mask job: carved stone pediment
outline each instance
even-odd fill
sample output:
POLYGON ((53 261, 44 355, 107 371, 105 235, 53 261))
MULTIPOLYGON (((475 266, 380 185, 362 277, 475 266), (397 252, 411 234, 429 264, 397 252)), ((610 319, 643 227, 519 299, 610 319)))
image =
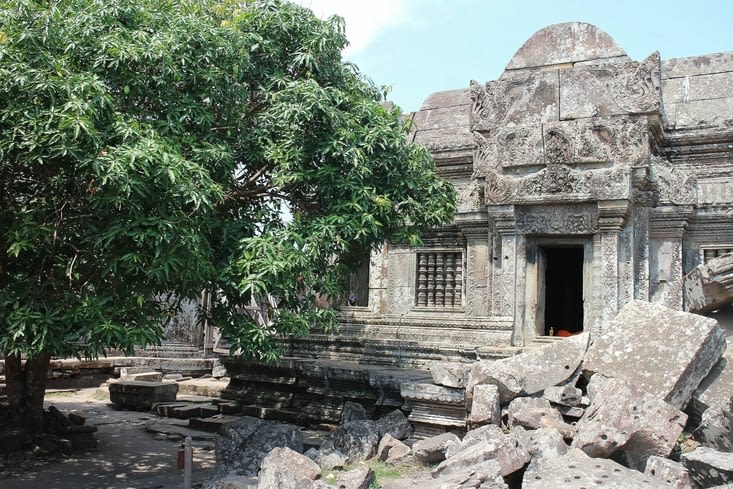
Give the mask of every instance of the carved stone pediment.
POLYGON ((474 130, 473 135, 476 146, 474 153, 474 168, 481 173, 492 170, 504 174, 525 174, 538 171, 547 164, 566 164, 579 167, 586 166, 592 167, 635 166, 648 159, 649 149, 645 136, 648 124, 644 117, 613 116, 613 117, 584 119, 577 121, 562 121, 543 124, 532 124, 500 127, 487 133, 474 130))

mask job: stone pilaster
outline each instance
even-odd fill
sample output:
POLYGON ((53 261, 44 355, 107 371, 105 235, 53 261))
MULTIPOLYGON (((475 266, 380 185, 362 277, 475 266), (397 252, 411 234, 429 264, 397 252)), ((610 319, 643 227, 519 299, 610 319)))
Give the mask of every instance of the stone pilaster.
POLYGON ((465 312, 467 317, 485 317, 489 315, 490 305, 491 300, 489 290, 489 272, 490 266, 489 229, 488 224, 485 219, 483 223, 475 223, 469 227, 462 227, 461 230, 466 239, 465 302, 465 312))
POLYGON ((650 266, 650 300, 674 309, 683 309, 683 239, 688 220, 692 212, 692 206, 664 206, 651 209, 649 217, 650 266))
POLYGON ((517 233, 516 224, 515 208, 512 204, 505 206, 492 206, 488 209, 496 240, 492 258, 492 314, 496 316, 513 317, 514 321, 512 344, 519 346, 524 345, 523 325, 523 314, 516 314, 518 290, 517 277, 521 264, 517 262, 520 255, 518 248, 523 242, 523 237, 517 233))
POLYGON ((629 209, 628 201, 603 201, 598 203, 599 219, 599 230, 600 274, 600 302, 601 312, 600 316, 601 322, 597 321, 592 327, 593 334, 599 332, 602 323, 615 317, 621 305, 619 292, 620 280, 619 255, 619 247, 621 243, 621 234, 626 223, 626 219, 629 209))

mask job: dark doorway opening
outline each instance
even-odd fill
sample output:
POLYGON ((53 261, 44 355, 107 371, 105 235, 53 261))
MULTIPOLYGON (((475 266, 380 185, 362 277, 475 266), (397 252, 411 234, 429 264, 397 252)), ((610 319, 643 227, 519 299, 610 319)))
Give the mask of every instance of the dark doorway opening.
POLYGON ((546 266, 544 279, 545 289, 545 302, 544 306, 545 318, 544 335, 566 336, 578 333, 583 330, 583 271, 584 251, 582 246, 574 246, 572 247, 543 247, 546 266))

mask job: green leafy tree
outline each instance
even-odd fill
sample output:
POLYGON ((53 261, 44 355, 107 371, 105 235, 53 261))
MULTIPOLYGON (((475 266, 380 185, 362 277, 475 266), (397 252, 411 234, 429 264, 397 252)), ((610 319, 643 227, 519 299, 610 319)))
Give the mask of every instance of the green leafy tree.
POLYGON ((450 221, 455 207, 452 187, 436 175, 434 164, 424 148, 405 142, 406 127, 397 109, 383 105, 384 94, 339 55, 346 42, 340 17, 322 21, 305 8, 281 1, 131 0, 0 0, 0 351, 5 357, 5 373, 13 423, 35 433, 41 429, 43 392, 50 357, 94 357, 113 349, 127 350, 161 341, 163 319, 177 308, 155 300, 172 291, 178 300, 194 299, 206 288, 221 297, 207 313, 243 354, 269 359, 278 356, 278 337, 306 333, 311 324, 333 325, 333 311, 316 308, 316 296, 337 297, 345 272, 386 239, 418 243, 420 231, 450 221), (279 300, 279 313, 273 326, 263 328, 238 311, 252 299, 270 293, 279 300))

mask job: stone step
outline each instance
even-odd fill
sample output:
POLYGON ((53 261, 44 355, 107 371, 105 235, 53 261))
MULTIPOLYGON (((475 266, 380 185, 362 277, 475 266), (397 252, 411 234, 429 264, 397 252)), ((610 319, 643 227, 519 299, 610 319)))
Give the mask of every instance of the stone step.
POLYGON ((217 414, 217 415, 205 418, 190 418, 189 421, 188 426, 192 429, 213 433, 218 433, 223 425, 233 422, 240 418, 240 416, 217 414))
POLYGON ((218 407, 212 404, 184 404, 186 405, 173 407, 168 411, 170 412, 169 416, 181 419, 186 419, 195 417, 206 418, 219 414, 219 410, 218 407))

